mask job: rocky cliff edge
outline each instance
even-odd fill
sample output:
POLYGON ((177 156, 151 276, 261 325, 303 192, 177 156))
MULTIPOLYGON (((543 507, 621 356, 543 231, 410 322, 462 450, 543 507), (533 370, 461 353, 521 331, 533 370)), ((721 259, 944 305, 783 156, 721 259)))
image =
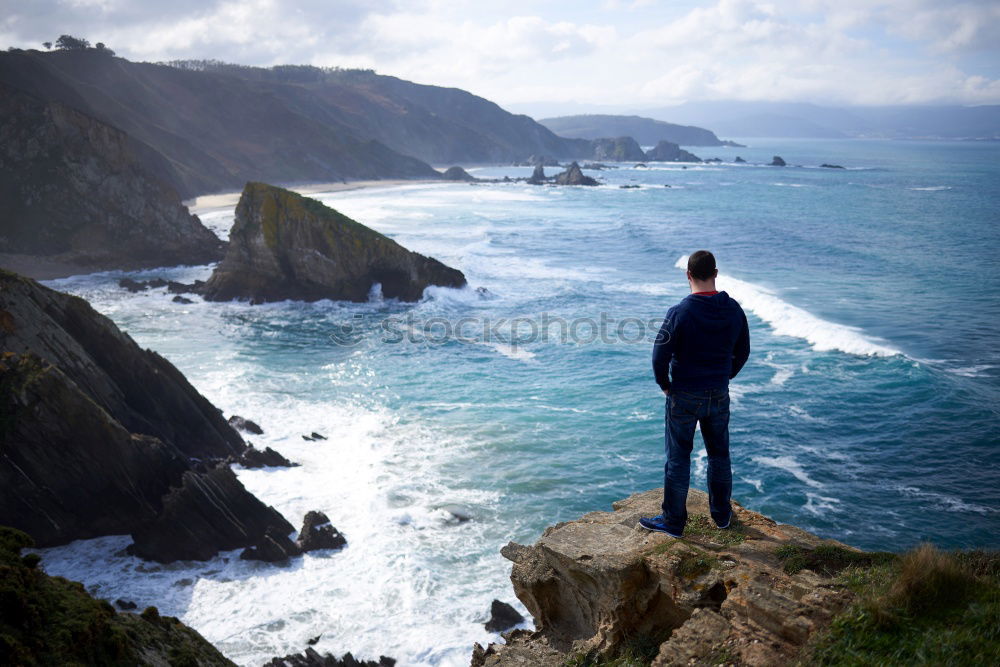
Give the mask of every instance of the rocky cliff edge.
POLYGON ((614 503, 612 512, 592 512, 575 521, 550 526, 532 547, 510 542, 501 553, 514 563, 511 576, 514 591, 535 618, 536 631, 516 630, 505 635, 506 643, 475 647, 472 667, 524 664, 558 667, 576 659, 582 665, 599 658, 613 659, 639 647, 647 655, 654 655, 653 666, 728 663, 759 665, 779 664, 797 655, 808 639, 850 601, 850 596, 829 577, 804 569, 793 575, 785 572, 780 555, 780 547, 853 549, 768 518, 734 503, 734 522, 730 530, 717 530, 709 517, 706 493, 691 490, 688 503, 689 521, 683 540, 639 528, 638 518, 659 514, 663 491, 654 489, 614 503))

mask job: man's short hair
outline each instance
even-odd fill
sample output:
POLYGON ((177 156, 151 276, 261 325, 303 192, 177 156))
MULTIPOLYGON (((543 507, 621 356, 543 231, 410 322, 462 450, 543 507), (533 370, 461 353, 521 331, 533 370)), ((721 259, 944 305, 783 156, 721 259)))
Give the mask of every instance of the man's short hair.
POLYGON ((690 255, 688 260, 687 269, 691 274, 694 279, 701 281, 709 280, 715 277, 717 273, 716 261, 714 255, 710 252, 706 250, 698 250, 690 255))

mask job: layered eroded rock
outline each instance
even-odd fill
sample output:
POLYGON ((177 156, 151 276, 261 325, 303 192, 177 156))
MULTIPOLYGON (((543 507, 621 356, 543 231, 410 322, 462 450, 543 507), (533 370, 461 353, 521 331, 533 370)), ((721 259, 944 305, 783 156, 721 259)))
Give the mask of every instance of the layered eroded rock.
POLYGON ((205 286, 204 297, 211 300, 249 299, 256 302, 291 299, 300 300, 334 299, 361 302, 368 300, 373 285, 380 284, 384 297, 410 301, 419 300, 428 286, 463 287, 466 283, 464 275, 434 259, 407 250, 391 239, 314 200, 284 189, 261 183, 248 183, 238 204, 228 252, 205 286))
POLYGON ((533 547, 510 543, 501 552, 514 563, 511 578, 515 593, 533 615, 537 631, 511 631, 503 645, 477 646, 472 659, 473 666, 517 664, 561 666, 576 655, 617 657, 628 643, 640 639, 660 646, 654 665, 710 664, 724 656, 740 664, 769 665, 787 661, 849 601, 849 594, 832 585, 832 579, 804 570, 794 575, 785 573, 775 550, 789 544, 811 548, 828 542, 794 527, 782 525, 734 503, 734 527, 722 532, 710 524, 706 494, 692 489, 689 496, 690 521, 683 540, 639 528, 638 518, 659 514, 663 491, 653 490, 615 503, 613 512, 593 512, 580 519, 550 527, 533 547))

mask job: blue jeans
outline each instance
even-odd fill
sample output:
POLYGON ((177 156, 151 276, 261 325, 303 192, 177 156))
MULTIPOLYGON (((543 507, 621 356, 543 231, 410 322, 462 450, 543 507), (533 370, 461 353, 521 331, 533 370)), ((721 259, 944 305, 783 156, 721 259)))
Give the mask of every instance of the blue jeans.
POLYGON ((690 479, 690 461, 696 424, 700 423, 708 460, 707 478, 711 516, 717 525, 725 526, 730 522, 732 479, 729 450, 729 426, 730 403, 728 388, 692 392, 672 391, 667 399, 665 437, 667 461, 665 467, 663 514, 667 527, 678 535, 682 533, 687 519, 686 503, 690 479))

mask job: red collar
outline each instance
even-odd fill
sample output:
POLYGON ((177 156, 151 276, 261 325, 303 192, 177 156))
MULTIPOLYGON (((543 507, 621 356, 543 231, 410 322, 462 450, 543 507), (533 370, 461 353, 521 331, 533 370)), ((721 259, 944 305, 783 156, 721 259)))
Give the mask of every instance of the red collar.
POLYGON ((693 295, 704 296, 711 296, 715 295, 719 293, 717 290, 712 290, 714 291, 694 292, 691 294, 693 295))

